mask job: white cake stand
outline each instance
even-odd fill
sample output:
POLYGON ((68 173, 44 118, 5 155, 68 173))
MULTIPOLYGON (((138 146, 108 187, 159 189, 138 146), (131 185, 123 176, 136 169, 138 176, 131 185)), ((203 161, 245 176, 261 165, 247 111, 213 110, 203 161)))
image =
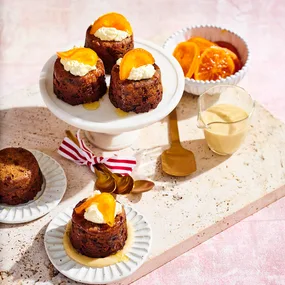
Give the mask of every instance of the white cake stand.
MULTIPOLYGON (((157 64, 161 69, 163 89, 163 98, 157 108, 147 113, 138 114, 130 113, 126 117, 121 117, 116 113, 116 109, 110 101, 107 93, 100 101, 100 107, 96 110, 86 110, 82 105, 72 106, 58 99, 53 91, 53 67, 57 56, 53 55, 46 63, 41 71, 40 80, 40 89, 44 102, 52 113, 60 119, 73 126, 86 131, 85 133, 89 141, 93 144, 102 149, 109 150, 116 150, 124 148, 132 144, 137 138, 140 129, 156 122, 167 116, 178 104, 182 96, 184 88, 184 75, 182 70, 175 58, 168 54, 160 47, 154 44, 144 40, 135 40, 135 47, 143 48, 149 51, 154 57, 157 64)), ((107 84, 109 86, 110 76, 107 76, 107 84)), ((78 46, 83 45, 80 42, 78 46)))

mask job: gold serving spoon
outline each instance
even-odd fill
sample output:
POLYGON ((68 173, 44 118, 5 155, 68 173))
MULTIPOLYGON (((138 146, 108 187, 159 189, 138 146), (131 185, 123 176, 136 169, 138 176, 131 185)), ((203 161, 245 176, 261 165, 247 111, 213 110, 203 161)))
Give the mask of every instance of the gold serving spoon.
POLYGON ((166 173, 173 176, 187 176, 196 171, 196 165, 195 158, 193 152, 186 149, 182 147, 180 142, 178 126, 176 108, 169 114, 169 131, 170 137, 171 147, 163 152, 161 156, 162 166, 162 170, 166 173))
POLYGON ((97 164, 97 168, 98 167, 103 171, 109 175, 113 178, 116 184, 116 189, 114 189, 114 194, 129 194, 132 190, 134 185, 134 181, 132 177, 128 175, 124 176, 121 175, 116 173, 112 173, 105 165, 100 163, 101 164, 97 164))
POLYGON ((130 176, 129 175, 123 176, 122 175, 117 173, 113 173, 103 164, 99 164, 99 167, 113 177, 116 182, 117 187, 114 192, 114 194, 127 194, 131 193, 133 194, 137 194, 149 191, 155 186, 154 182, 147 180, 135 180, 130 176))
POLYGON ((149 191, 155 186, 154 182, 146 180, 135 180, 134 182, 134 186, 132 190, 131 189, 131 194, 138 194, 149 191))
MULTIPOLYGON (((102 171, 112 177, 113 179, 116 183, 116 188, 111 193, 125 195, 130 193, 133 194, 138 194, 149 191, 156 185, 151 181, 145 180, 138 180, 134 181, 132 177, 128 175, 124 176, 120 174, 116 173, 112 173, 104 164, 97 164, 96 167, 97 167, 102 171)), ((96 185, 97 188, 102 192, 104 192, 102 187, 106 188, 108 186, 106 186, 108 182, 106 180, 105 185, 96 185)), ((110 186, 110 189, 113 189, 112 186, 110 186)))
MULTIPOLYGON (((138 180, 134 181, 134 180, 130 175, 123 176, 120 174, 111 172, 104 164, 100 163, 94 166, 95 170, 95 174, 97 175, 97 179, 95 183, 96 188, 102 192, 105 192, 117 194, 127 194, 132 193, 137 194, 149 191, 156 185, 152 182, 147 180, 138 180)), ((68 138, 72 140, 75 144, 79 146, 79 143, 76 137, 68 130, 66 130, 66 134, 68 138)))
MULTIPOLYGON (((103 164, 95 164, 94 167, 95 173, 97 177, 95 184, 96 188, 103 192, 111 193, 114 192, 117 187, 116 182, 110 171, 106 171, 106 169, 108 170, 103 164), (103 165, 104 166, 104 170, 103 167, 103 165)), ((77 146, 80 146, 78 139, 68 130, 65 130, 66 134, 68 138, 74 142, 77 146)))
POLYGON ((68 138, 73 141, 76 145, 80 147, 80 145, 78 139, 72 134, 70 130, 65 130, 65 132, 68 138))
POLYGON ((106 173, 99 168, 98 165, 95 165, 94 167, 97 178, 95 184, 96 189, 99 189, 101 192, 105 192, 110 193, 114 192, 117 186, 116 185, 115 179, 108 173, 106 173))

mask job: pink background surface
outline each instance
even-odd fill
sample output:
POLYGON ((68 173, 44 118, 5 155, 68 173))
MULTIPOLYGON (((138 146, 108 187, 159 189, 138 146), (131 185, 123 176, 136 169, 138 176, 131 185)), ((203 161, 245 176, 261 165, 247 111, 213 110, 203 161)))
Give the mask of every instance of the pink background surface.
MULTIPOLYGON (((83 39, 87 26, 102 14, 111 11, 124 13, 131 23, 136 36, 162 44, 167 37, 180 28, 197 24, 215 24, 231 29, 247 40, 252 54, 251 69, 241 84, 260 102, 276 116, 285 121, 285 102, 281 90, 285 72, 285 1, 269 0, 235 1, 209 0, 195 1, 189 0, 113 1, 29 0, 18 1, 12 0, 0 0, 0 94, 7 96, 16 90, 37 84, 40 71, 44 63, 53 53, 78 40, 83 39)), ((285 199, 283 198, 269 207, 250 217, 172 261, 134 283, 138 285, 151 284, 195 284, 199 285, 234 284, 260 285, 265 284, 285 284, 285 199)))

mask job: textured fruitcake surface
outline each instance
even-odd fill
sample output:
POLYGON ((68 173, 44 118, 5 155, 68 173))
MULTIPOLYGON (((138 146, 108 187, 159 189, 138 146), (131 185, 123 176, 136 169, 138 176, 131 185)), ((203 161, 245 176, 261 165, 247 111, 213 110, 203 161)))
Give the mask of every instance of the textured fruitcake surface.
POLYGON ((126 112, 132 111, 136 113, 144 113, 156 108, 162 99, 163 90, 161 80, 161 73, 159 68, 155 63, 154 66, 156 71, 152 78, 137 81, 129 80, 120 80, 119 75, 119 65, 116 64, 113 68, 111 74, 110 86, 109 91, 109 96, 110 100, 114 106, 126 112))
MULTIPOLYGON (((119 214, 115 218, 115 222, 113 228, 106 224, 97 224, 89 221, 84 218, 84 213, 78 215, 74 209, 72 216, 72 223, 69 237, 72 244, 75 249, 80 253, 86 256, 97 258, 105 257, 115 253, 120 250, 124 247, 127 236, 127 230, 126 215, 124 210, 119 214)), ((77 204, 76 207, 83 203, 86 200, 83 200, 77 204)))
POLYGON ((54 65, 53 84, 54 92, 58 98, 62 100, 71 105, 77 105, 85 103, 89 103, 97 101, 106 93, 107 88, 105 80, 105 71, 104 66, 102 60, 98 59, 96 67, 96 70, 89 71, 86 75, 82 76, 73 76, 70 72, 65 70, 63 66, 60 62, 60 58, 57 58, 54 65))
POLYGON ((27 202, 35 197, 37 193, 41 190, 41 186, 43 182, 43 178, 37 161, 33 154, 27 150, 22 148, 14 148, 10 148, 2 149, 0 152, 0 203, 4 203, 12 205, 15 205, 27 202))

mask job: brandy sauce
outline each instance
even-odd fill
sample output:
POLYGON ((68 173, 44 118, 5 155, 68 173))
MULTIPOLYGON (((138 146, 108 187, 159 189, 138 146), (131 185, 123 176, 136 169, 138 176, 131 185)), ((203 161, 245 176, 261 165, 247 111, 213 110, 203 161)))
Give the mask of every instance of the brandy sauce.
POLYGON ((65 234, 64 232, 63 242, 64 248, 68 256, 75 261, 83 265, 91 267, 95 267, 99 268, 112 265, 117 263, 120 262, 125 261, 125 262, 129 260, 126 254, 128 252, 132 245, 133 241, 133 235, 134 235, 132 226, 129 224, 127 224, 128 236, 124 246, 123 249, 112 255, 108 256, 104 258, 93 258, 85 256, 77 252, 72 245, 70 241, 69 237, 71 226, 71 222, 69 222, 66 227, 65 234))

